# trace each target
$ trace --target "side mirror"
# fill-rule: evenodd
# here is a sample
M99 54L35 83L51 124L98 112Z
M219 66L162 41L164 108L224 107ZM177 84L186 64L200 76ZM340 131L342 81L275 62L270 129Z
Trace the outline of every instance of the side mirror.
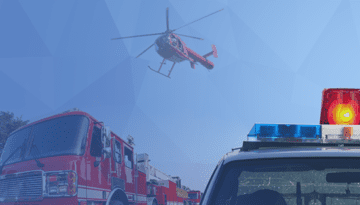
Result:
M99 165L101 161L101 158L100 157L96 157L96 161L94 163L94 167L100 166Z
M106 147L103 149L104 157L105 158L110 158L111 156L111 147Z
M102 132L101 135L103 146L103 148L110 147L111 133L110 128L108 127L103 126L101 132Z
M111 132L109 127L105 126L107 127L103 126L102 129L102 136L104 136L106 138L110 139L111 137L111 133L109 132Z

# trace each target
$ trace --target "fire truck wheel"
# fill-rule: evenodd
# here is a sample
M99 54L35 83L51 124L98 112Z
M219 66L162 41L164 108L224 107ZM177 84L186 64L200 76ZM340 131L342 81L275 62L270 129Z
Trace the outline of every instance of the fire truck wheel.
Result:
M123 205L125 204L121 201L115 200L116 201L112 201L111 200L110 205Z

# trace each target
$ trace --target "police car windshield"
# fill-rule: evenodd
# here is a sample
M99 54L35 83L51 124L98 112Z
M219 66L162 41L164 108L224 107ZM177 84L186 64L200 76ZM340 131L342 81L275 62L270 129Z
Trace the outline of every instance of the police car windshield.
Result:
M277 159L253 160L228 163L219 174L218 182L211 198L211 204L234 204L239 205L262 204L286 204L290 205L325 204L360 204L360 163L358 158L297 158Z

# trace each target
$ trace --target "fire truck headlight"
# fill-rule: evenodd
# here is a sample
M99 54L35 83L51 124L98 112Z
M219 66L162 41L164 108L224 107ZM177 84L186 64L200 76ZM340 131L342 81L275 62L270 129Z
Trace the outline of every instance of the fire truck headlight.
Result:
M51 186L53 187L49 187L49 194L57 194L58 193L58 189L57 186Z
M73 172L69 172L68 175L68 185L67 189L68 195L74 195L76 193L77 185L76 180L77 182L76 178L76 174Z
M59 193L62 193L67 192L67 186L59 186Z
M72 196L76 195L77 191L77 175L75 172L71 171L55 171L50 172L46 172L46 190L44 196L47 197L55 197L68 196Z

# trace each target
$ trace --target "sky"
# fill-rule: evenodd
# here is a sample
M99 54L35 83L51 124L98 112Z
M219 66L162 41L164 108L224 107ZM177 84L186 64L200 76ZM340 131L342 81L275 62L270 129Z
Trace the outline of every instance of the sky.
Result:
M10 111L26 120L34 121L76 107L102 121L123 139L130 135L135 139L135 153L148 153L152 165L171 176L180 176L183 185L203 191L212 172L220 158L233 148L240 147L254 123L319 124L322 90L326 88L359 88L358 79L360 64L359 30L360 26L360 1L340 0L276 0L135 0L131 1L125 0L0 0L0 111ZM211 44L217 45L218 58L208 57L216 66L210 71L200 65L192 69L188 61L176 64L169 79L152 71L147 67L158 68L162 60L153 47L138 58L139 54L154 42L157 36L112 40L113 38L162 32L166 31L166 11L169 7L169 29L174 29L221 9L224 10L178 30L177 33L199 37L205 40L181 37L188 47L202 55L211 51ZM165 74L170 70L172 63L168 62L162 69Z

